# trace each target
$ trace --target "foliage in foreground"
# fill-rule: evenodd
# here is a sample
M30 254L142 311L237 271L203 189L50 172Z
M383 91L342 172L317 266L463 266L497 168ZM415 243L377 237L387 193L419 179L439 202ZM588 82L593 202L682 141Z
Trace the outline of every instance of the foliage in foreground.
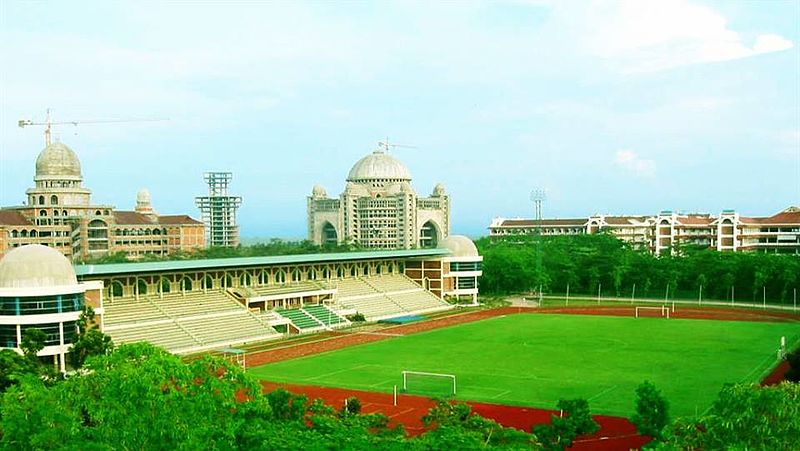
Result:
M0 366L11 371L2 381L7 388L1 402L0 447L4 449L214 449L396 449L401 450L476 449L488 446L499 449L536 449L536 438L530 434L507 428L471 413L467 405L440 403L428 416L432 430L416 438L405 438L403 428L388 428L388 418L380 414L359 414L358 401L350 400L348 408L337 411L318 400L309 403L307 397L280 390L264 395L258 382L229 361L211 356L188 363L182 362L178 357L145 343L119 346L109 353L88 357L82 370L66 379L46 385L39 373L28 371L26 357L0 352Z
M636 427L639 434L650 436L657 440L662 437L662 432L669 422L669 404L652 382L646 381L636 388L635 412L631 417L631 421Z
M777 386L761 387L754 385L729 385L723 388L717 400L706 415L695 421L679 419L665 429L663 441L654 445L656 449L710 450L715 449L748 450L800 450L800 384L785 382Z

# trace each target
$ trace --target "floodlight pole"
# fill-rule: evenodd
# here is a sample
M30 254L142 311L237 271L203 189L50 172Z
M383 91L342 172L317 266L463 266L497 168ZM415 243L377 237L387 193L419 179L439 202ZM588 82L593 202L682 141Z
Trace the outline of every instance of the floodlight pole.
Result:
M636 284L634 283L632 288L631 303L632 305L634 302L635 296L635 292Z

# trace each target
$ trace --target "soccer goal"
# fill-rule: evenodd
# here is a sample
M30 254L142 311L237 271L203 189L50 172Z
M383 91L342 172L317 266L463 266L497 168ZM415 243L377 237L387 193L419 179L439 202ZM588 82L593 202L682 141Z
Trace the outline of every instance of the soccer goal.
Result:
M402 371L403 381L403 391L406 393L413 393L431 396L455 396L457 387L456 382L456 376L452 374L446 374L425 372L413 371Z
M635 317L638 318L641 316L658 317L664 317L668 319L670 318L670 307L666 306L653 307L649 306L636 306L635 309Z

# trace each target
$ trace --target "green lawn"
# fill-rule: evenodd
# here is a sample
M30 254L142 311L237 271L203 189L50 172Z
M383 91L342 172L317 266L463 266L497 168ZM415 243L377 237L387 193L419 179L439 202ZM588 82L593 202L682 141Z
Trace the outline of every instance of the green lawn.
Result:
M800 323L765 323L545 314L519 314L420 333L254 368L249 371L259 378L274 381L390 392L394 385L402 386L401 370L456 374L458 387L458 399L551 408L562 398L587 398L594 413L628 416L632 413L635 387L646 379L654 382L670 401L672 415L693 415L708 408L725 382L757 382L776 362L776 351L782 334L791 344L800 341Z

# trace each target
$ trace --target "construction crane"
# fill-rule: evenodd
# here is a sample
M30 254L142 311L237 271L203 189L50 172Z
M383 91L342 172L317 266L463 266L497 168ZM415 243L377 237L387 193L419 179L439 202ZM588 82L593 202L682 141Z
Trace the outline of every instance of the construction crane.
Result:
M170 119L132 119L110 120L79 120L54 122L51 118L50 109L47 109L46 121L42 122L35 122L32 120L19 120L17 125L21 128L28 126L36 126L41 125L45 126L44 134L46 146L51 145L51 131L53 125L71 125L76 126L80 124L117 123L130 122L150 122L165 121Z
M387 137L385 141L379 141L378 144L380 150L381 148L384 152L388 153L391 147L393 149L396 148L418 148L415 146L406 145L398 144L391 144L388 137Z

